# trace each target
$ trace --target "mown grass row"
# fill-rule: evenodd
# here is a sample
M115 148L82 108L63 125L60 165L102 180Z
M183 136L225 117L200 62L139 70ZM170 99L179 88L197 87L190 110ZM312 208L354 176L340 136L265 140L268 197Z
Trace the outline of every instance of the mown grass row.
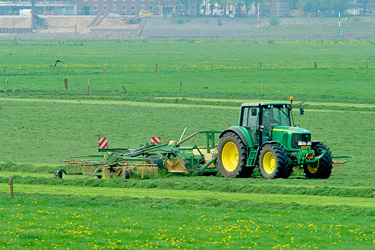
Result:
M160 178L145 180L136 179L124 181L123 179L103 180L84 178L70 178L64 179L53 178L52 172L50 178L26 176L22 177L15 175L13 177L15 183L20 184L32 184L41 185L64 186L95 187L118 188L134 188L151 189L180 190L200 190L221 192L240 193L280 194L297 195L335 196L340 197L354 197L373 198L374 187L358 187L326 186L315 182L307 184L308 180L305 181L306 185L303 185L303 181L289 179L289 185L285 183L268 183L263 181L251 179L241 180L228 180L218 177L206 178L208 177L187 177L181 178L169 176L164 178ZM9 178L0 175L0 183L9 183Z
M276 95L274 100L266 100L260 96L256 99L213 99L201 98L177 97L163 97L149 96L147 97L135 94L125 95L121 93L103 94L93 94L93 95L74 93L66 94L61 93L54 95L39 92L33 93L14 92L2 95L0 100L9 101L49 102L70 103L99 104L116 104L121 105L134 103L136 105L152 105L152 103L159 104L170 104L178 106L185 105L189 105L192 107L216 107L220 108L231 107L237 110L242 103L251 102L289 102L289 98L277 100ZM316 110L325 110L358 111L375 112L375 104L371 103L362 104L354 102L350 103L337 103L319 102L316 100L313 102L307 102L300 98L295 104L294 102L295 107L304 107L305 109Z

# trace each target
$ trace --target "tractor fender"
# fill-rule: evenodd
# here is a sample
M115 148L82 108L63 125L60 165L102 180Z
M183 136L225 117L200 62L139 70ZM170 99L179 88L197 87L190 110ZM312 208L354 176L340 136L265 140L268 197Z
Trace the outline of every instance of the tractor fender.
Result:
M312 144L318 144L324 142L322 141L311 141Z
M237 127L230 127L230 128L222 132L219 137L221 140L221 138L225 133L229 132L233 132L238 135L244 144L247 148L249 147L248 140L245 135L243 131L242 131Z
M275 141L268 141L264 143L259 147L258 151L258 155L261 150L265 145L274 144L278 144L282 146L279 142Z

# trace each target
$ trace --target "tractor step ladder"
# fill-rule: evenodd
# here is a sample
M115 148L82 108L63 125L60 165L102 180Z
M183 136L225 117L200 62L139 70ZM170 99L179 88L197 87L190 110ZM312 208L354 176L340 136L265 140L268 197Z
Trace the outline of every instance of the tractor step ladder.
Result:
M251 148L249 153L248 160L247 162L249 163L250 161L250 164L248 165L254 166L255 164L257 154L257 150L253 148Z

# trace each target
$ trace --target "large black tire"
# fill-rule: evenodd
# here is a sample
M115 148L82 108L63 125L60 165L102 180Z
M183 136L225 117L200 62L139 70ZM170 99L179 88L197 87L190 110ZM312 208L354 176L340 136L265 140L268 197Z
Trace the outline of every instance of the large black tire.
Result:
M57 170L54 172L54 176L60 178L64 177L63 176L63 172L61 170Z
M152 155L147 158L150 163L152 164L156 164L159 169L164 169L164 165L163 160L160 156L154 155Z
M200 176L216 176L217 172L201 172L197 174Z
M289 158L285 149L281 146L277 144L270 144L264 146L261 150L259 157L259 168L262 175L265 179L288 178L292 172L293 168L289 163Z
M246 167L247 159L247 150L245 145L242 141L238 135L232 132L228 132L222 136L218 146L218 166L221 173L223 177L232 178L245 177L249 177L248 170Z
M312 144L312 149L313 149L316 155L320 155L324 149L326 151L325 155L315 163L311 164L308 164L304 165L304 171L306 175L307 178L318 178L325 179L329 178L332 171L332 163L333 165L332 157L331 153L329 149L325 144L322 143Z

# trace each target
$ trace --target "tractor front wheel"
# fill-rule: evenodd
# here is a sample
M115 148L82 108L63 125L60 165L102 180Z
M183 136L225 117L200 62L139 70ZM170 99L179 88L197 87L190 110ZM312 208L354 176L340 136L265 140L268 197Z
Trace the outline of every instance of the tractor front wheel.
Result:
M320 155L324 149L326 151L325 155L316 162L304 165L304 172L306 173L306 177L309 178L318 178L325 179L329 178L332 171L332 165L333 163L331 153L329 149L325 144L320 143L312 145L312 149L314 150L315 154L316 155Z
M261 150L259 157L259 168L262 175L265 179L285 178L289 177L292 171L292 166L289 165L289 158L285 149L281 146L277 144L271 144L269 145L265 145Z
M228 132L222 136L218 146L218 166L220 171L223 176L229 178L246 177L250 176L247 170L246 166L247 156L246 147L239 136L232 132Z

